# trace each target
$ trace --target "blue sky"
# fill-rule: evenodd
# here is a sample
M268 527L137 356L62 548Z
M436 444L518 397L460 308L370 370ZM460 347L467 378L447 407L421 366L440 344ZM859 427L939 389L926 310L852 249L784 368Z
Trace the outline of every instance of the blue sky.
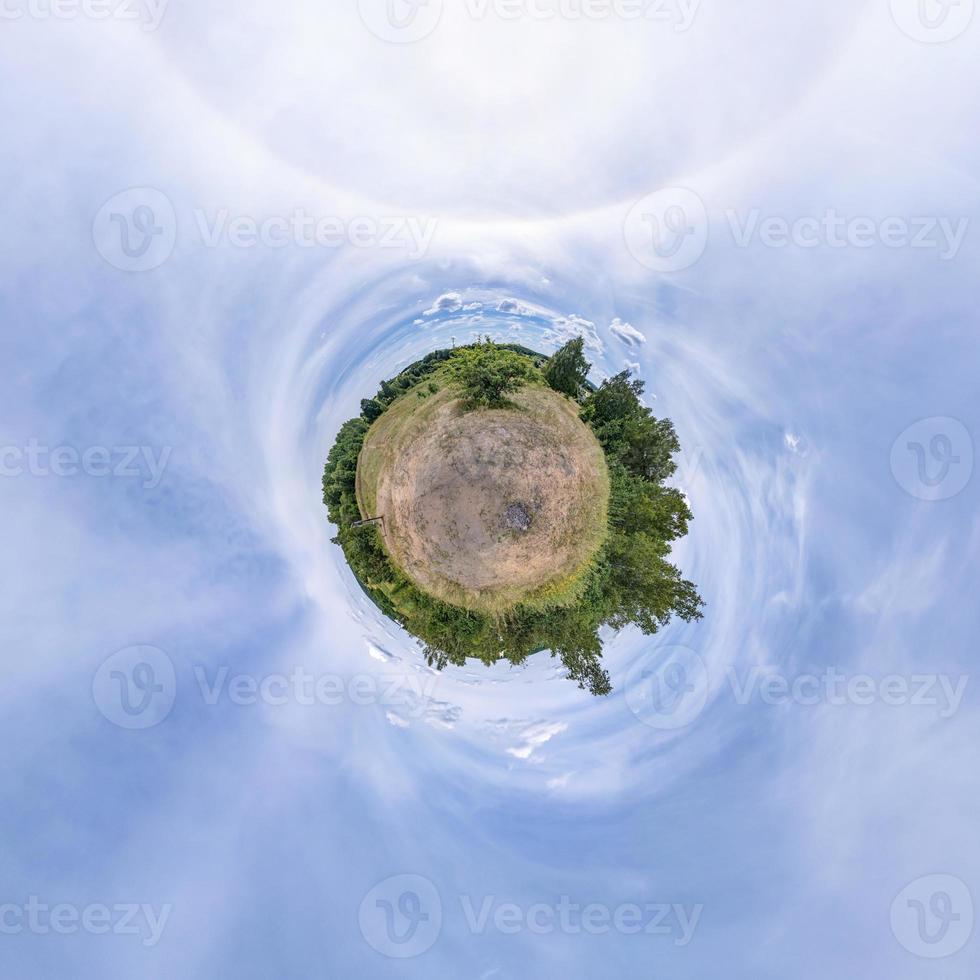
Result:
M60 17L12 0L0 34L0 98L5 122L0 283L3 683L0 693L0 974L12 977L797 977L961 978L975 974L974 906L979 897L976 652L978 367L978 145L972 101L980 70L980 25L971 3L829 2L814 10L760 3L627 5L438 3L416 9L362 3L112 5L101 19L85 3ZM339 426L378 383L428 351L483 333L549 351L581 332L598 379L630 366L646 381L648 405L674 420L683 446L677 478L696 517L674 557L708 602L704 621L606 637L614 694L590 699L543 653L523 667L427 669L414 641L367 602L344 565L320 500L321 467Z

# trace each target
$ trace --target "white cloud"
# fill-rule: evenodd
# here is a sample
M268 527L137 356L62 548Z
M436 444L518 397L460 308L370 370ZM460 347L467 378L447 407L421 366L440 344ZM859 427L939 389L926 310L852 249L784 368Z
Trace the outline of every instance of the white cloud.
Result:
M367 643L367 648L369 656L378 661L385 663L393 659L393 656L378 646L377 646L369 641Z
M790 451L800 456L805 456L808 450L808 446L806 438L801 435L786 431L784 434L784 444Z
M646 343L646 337L638 330L630 324L621 320L617 316L610 325L609 329L612 334L623 343L630 347L634 347L642 345Z
M439 296L435 301L431 307L423 312L423 316L429 316L441 313L452 313L463 309L462 298L459 292L448 292Z
M574 774L573 772L567 772L563 774L549 779L546 784L547 788L551 790L563 789L567 786L570 779Z
M552 319L552 327L544 333L548 341L559 347L578 336L583 336L585 348L597 354L603 354L604 346L599 336L596 324L576 314L556 317Z
M552 723L540 722L526 726L520 734L522 740L521 744L507 748L506 752L513 757L526 760L530 758L535 750L566 730L568 726L564 723Z

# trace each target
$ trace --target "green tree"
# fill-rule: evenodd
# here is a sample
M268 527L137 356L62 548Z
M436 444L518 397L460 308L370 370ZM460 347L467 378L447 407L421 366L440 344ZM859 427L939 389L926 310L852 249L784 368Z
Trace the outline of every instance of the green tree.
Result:
M458 386L465 401L472 407L498 407L506 404L505 396L530 383L541 379L541 373L526 357L499 346L488 338L471 346L458 349L448 365L450 379Z
M604 381L585 401L581 415L592 427L609 458L622 463L629 472L653 482L659 482L671 477L677 469L672 457L681 447L672 423L669 419L658 419L639 401L644 389L644 381L632 379L630 371L624 371Z
M674 541L686 535L692 515L684 495L680 490L641 478L629 472L623 464L617 461L611 461L609 467L611 482L609 517L611 526L626 534L645 533L664 541Z
M639 399L644 390L644 381L637 379L632 379L630 370L626 370L602 382L598 389L590 394L583 409L583 417L595 427L600 427L614 421L637 416L642 408Z
M372 422L383 414L386 406L380 402L375 398L370 399L362 399L360 404L361 406L361 414L368 422Z
M584 338L580 336L567 343L552 356L544 370L544 377L550 387L577 400L581 396L591 365L583 356Z

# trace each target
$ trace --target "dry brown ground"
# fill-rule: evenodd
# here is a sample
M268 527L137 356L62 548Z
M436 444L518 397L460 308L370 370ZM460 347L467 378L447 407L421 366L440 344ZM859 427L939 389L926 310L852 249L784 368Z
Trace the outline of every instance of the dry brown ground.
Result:
M609 481L603 453L591 430L579 420L575 405L549 388L531 387L516 393L513 408L465 411L450 388L421 400L413 390L404 395L370 428L358 465L358 499L364 516L385 516L382 534L392 560L425 591L445 601L486 612L499 612L522 600L541 604L573 596L576 582L605 537ZM508 509L518 505L532 518L526 531L508 526Z

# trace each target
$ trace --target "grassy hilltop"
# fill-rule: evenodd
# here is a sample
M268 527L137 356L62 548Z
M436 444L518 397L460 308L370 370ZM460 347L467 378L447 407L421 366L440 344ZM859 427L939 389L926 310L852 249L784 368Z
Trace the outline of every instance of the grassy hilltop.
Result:
M610 691L609 677L601 665L600 625L621 628L631 623L652 634L675 613L686 619L699 618L703 604L693 585L668 560L671 542L685 534L691 514L680 491L663 485L676 469L672 457L680 448L670 420L657 420L638 400L644 386L624 372L594 388L586 383L588 368L580 337L549 358L521 347L484 342L451 351L435 351L382 385L376 397L362 401L362 415L344 424L326 463L323 497L352 571L379 606L423 642L429 662L440 667L475 657L491 663L504 657L518 664L538 650L549 649L581 685L598 695ZM356 521L383 515L382 525L351 527Z
M424 591L445 602L488 615L499 615L519 604L535 608L569 604L579 597L588 567L607 535L609 479L603 451L591 430L579 418L575 405L542 383L526 386L512 396L512 406L466 411L453 385L421 398L418 387L399 397L368 431L358 462L356 489L362 515L385 515L380 533L393 564Z

